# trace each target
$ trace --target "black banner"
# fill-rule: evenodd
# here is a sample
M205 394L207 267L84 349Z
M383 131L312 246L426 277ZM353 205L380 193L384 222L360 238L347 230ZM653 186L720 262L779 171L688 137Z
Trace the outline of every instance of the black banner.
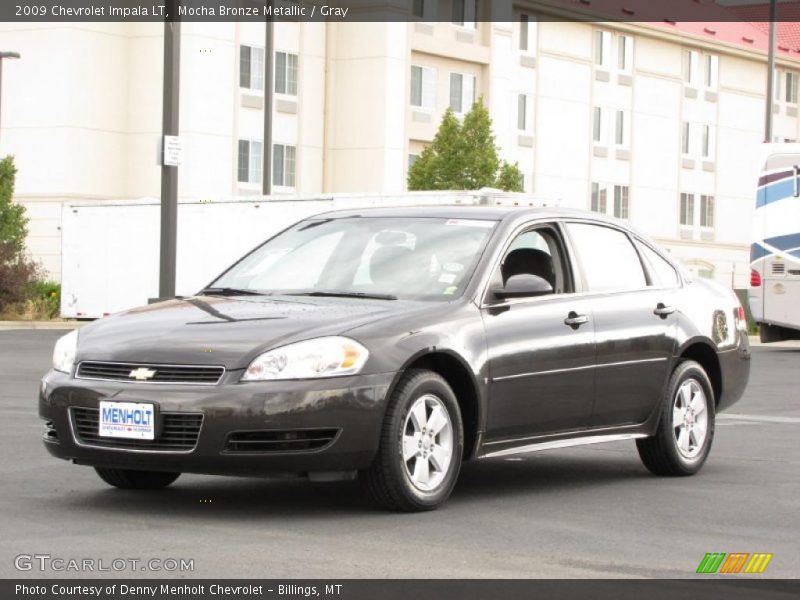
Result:
M297 600L320 597L329 600L418 600L428 599L447 600L519 599L540 598L550 600L590 599L595 600L655 600L676 598L742 600L781 600L799 597L800 581L753 579L734 576L727 578L684 580L333 580L152 580L4 580L0 586L0 596L4 599L81 600L85 599L106 600L258 600L268 599Z
M514 7L523 8L541 20L625 21L632 22L748 22L769 20L769 2L765 0L583 0L453 0L444 3L439 0L73 0L3 0L0 4L0 22L138 22L179 21L216 22L284 20L335 22L369 22L416 21L474 23L511 21ZM796 21L800 13L800 0L778 1L777 21Z

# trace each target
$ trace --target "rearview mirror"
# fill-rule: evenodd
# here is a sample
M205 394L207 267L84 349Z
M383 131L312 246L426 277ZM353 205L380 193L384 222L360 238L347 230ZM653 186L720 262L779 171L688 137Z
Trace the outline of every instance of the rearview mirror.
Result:
M496 288L491 291L498 299L502 300L518 298L534 297L553 293L553 288L549 282L543 278L532 274L518 274L510 277L502 288Z

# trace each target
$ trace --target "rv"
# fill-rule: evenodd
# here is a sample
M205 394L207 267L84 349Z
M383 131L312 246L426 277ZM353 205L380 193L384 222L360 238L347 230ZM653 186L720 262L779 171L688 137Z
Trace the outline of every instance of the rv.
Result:
M751 253L751 277L748 298L753 318L760 327L761 342L772 342L790 339L800 339L800 144L765 144L757 192Z

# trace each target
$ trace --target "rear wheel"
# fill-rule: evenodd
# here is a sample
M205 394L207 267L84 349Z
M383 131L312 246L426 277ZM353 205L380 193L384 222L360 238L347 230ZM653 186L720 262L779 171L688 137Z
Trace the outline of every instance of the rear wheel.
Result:
M391 510L410 511L432 510L440 506L449 496L455 484L461 465L463 449L463 427L457 400L451 388L439 374L425 370L411 370L402 379L390 398L384 420L379 449L373 464L360 474L360 479L368 494L379 504Z
M713 388L704 369L696 361L683 361L676 367L670 379L663 402L659 425L655 435L645 439L637 440L637 448L644 465L656 475L669 476L680 476L691 475L700 470L707 458L713 441L715 421Z
M180 473L163 472L153 471L144 471L125 469L98 467L94 467L100 478L108 484L121 489L150 490L161 489L166 487L173 483L180 475Z

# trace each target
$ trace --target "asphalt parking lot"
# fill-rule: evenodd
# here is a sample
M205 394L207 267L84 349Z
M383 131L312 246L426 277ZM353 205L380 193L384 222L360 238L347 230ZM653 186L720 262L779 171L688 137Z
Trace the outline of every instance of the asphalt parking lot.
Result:
M691 577L706 552L769 552L775 555L762 577L797 577L800 560L800 348L754 347L751 382L745 398L719 419L712 456L699 476L665 480L650 475L640 463L632 441L477 461L465 465L453 496L443 509L432 513L405 515L377 511L364 502L355 483L326 484L185 475L166 491L143 494L110 489L89 469L51 458L41 445L42 426L36 412L37 384L47 368L58 331L0 331L0 523L0 577L92 576L87 574L15 570L14 557L23 553L82 559L157 558L194 559L194 573L150 573L146 576L282 578Z

